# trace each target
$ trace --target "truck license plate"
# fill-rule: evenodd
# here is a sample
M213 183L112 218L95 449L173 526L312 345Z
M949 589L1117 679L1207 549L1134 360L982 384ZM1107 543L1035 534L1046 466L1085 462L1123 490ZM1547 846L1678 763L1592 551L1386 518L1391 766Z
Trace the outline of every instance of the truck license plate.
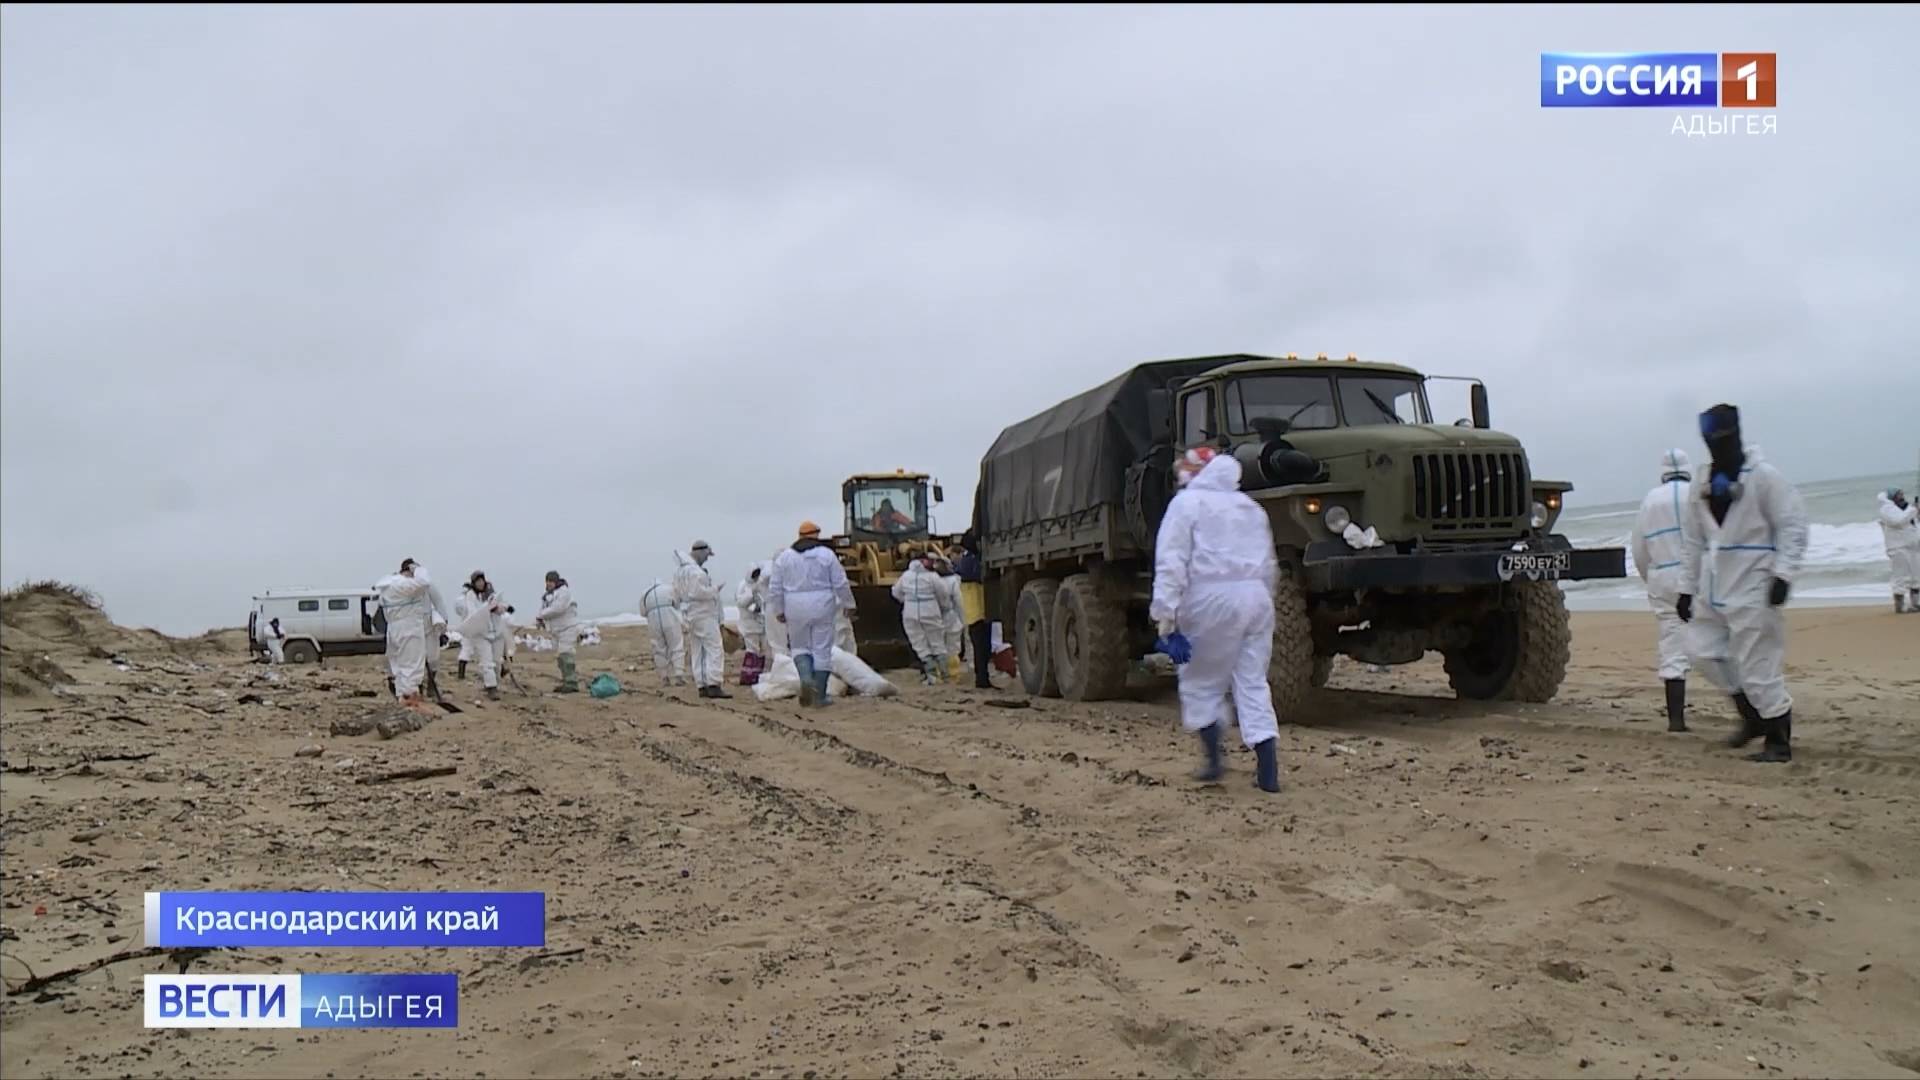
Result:
M1548 553L1509 553L1499 556L1498 571L1501 580L1509 580L1515 577L1540 578L1556 578L1569 570L1571 561L1569 551Z

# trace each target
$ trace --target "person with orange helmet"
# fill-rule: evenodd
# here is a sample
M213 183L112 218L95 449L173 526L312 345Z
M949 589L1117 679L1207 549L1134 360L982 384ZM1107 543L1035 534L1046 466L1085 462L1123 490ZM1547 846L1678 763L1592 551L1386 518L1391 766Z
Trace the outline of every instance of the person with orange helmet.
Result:
M785 627L789 648L801 681L800 696L802 706L827 705L837 616L840 611L852 611L856 604L845 572L833 550L819 539L820 527L811 521L802 521L796 542L774 560L768 587L769 608L775 619Z

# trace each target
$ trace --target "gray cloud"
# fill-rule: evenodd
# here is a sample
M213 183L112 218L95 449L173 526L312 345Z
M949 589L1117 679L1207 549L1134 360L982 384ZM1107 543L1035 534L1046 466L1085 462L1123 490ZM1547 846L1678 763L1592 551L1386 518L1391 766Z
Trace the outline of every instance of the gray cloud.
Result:
M1901 47L1920 27L1911 10L1520 11L1125 8L1070 10L10 9L0 57L0 455L4 577L65 575L100 588L117 616L182 632L241 621L250 593L272 585L366 582L413 554L450 579L483 565L511 595L532 593L549 566L566 570L588 610L625 610L696 536L712 540L728 576L782 544L803 515L835 523L839 481L850 472L917 466L947 481L943 525L965 522L979 456L1002 427L1141 360L1224 351L1356 353L1489 380L1499 424L1527 440L1539 473L1573 479L1586 503L1636 496L1660 445L1693 445L1693 412L1727 398L1790 476L1813 478L1910 467L1912 403L1920 396L1919 244L1906 192L1920 155L1904 132ZM1540 50L1771 48L1781 54L1780 134L1770 139L1674 137L1666 110L1541 110L1533 84Z

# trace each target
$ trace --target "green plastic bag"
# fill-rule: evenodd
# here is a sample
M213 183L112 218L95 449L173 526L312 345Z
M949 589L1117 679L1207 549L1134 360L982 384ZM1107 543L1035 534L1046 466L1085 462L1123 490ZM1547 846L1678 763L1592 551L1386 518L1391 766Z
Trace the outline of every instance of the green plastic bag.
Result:
M621 684L611 674L603 673L594 678L590 684L589 691L592 697L603 699L612 697L622 692Z

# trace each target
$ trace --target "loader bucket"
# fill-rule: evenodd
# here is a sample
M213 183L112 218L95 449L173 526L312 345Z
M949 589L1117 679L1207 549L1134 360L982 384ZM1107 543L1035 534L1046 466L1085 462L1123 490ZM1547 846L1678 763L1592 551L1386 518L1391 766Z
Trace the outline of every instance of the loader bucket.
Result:
M853 585L852 589L856 606L856 617L853 627L860 658L876 670L911 669L918 667L918 661L904 632L901 606L892 598L890 585Z

